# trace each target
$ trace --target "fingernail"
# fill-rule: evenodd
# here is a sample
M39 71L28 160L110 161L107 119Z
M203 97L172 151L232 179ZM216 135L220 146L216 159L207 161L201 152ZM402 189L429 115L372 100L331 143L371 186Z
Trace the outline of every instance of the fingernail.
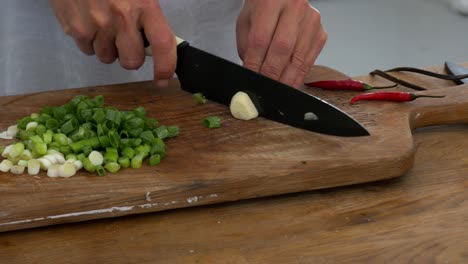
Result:
M165 88L169 86L169 81L167 80L158 80L157 82L157 86L163 88Z

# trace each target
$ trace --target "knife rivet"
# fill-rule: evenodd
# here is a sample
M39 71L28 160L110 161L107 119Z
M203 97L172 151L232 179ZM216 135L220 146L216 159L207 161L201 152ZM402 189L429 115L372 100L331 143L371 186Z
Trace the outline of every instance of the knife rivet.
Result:
M304 114L304 120L307 121L315 121L319 119L317 115L312 112L308 112Z

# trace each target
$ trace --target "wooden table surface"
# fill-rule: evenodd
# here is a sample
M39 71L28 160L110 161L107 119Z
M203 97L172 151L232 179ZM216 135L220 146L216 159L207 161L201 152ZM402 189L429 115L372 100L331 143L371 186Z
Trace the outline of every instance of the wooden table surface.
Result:
M367 184L206 206L70 224L10 232L0 233L0 263L468 263L468 125L455 125L426 128L415 131L414 140L418 148L414 167L407 175L396 179Z

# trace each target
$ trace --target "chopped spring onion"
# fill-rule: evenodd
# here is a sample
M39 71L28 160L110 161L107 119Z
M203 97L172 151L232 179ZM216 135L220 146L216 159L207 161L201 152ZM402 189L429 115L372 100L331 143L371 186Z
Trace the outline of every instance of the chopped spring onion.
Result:
M10 126L7 128L6 135L11 137L15 137L17 135L18 131L18 127L17 125L14 125Z
M195 93L194 95L193 93L194 100L195 98L196 103L201 104L205 104L207 103L207 99L205 97L202 93Z
M88 159L90 158L86 158L82 161L83 167L84 169L89 172L95 172L96 168L96 166Z
M53 134L52 130L48 130L42 135L43 139L43 142L47 144L50 144L52 141Z
M44 125L40 124L39 124L36 129L35 131L38 136L42 136L46 131L46 127Z
M154 130L156 135L157 135L157 137L163 140L167 138L169 136L169 132L166 126L162 125L160 126Z
M130 165L130 159L127 157L120 157L118 160L118 162L122 168L128 168Z
M141 132L139 136L143 141L143 142L147 144L151 144L154 140L155 138L152 131L148 130Z
M50 160L44 158L40 158L36 160L39 162L40 166L41 169L44 170L48 170L48 168L52 165L52 161L51 163Z
M57 161L58 164L63 164L65 163L65 159L62 154L56 153L58 154L53 154L53 155Z
M144 158L145 157L141 154L138 154L134 156L131 160L131 168L138 169L136 168L141 168L142 166L142 162Z
M75 167L77 171L83 168L83 163L81 162L83 161L77 160L73 162L73 164Z
M115 162L111 162L106 164L105 164L104 168L111 173L115 173L115 172L119 171L121 166L120 167L119 163Z
M29 122L26 126L26 131L33 131L33 133L36 129L38 125L38 123L34 121L35 122Z
M149 155L151 148L149 145L145 144L146 145L141 145L135 148L136 155L137 154L141 154L145 157Z
M28 161L24 160L19 160L17 164L17 165L21 166L26 167L28 163Z
M78 160L78 157L76 155L72 154L67 154L65 158L67 161L71 159Z
M57 164L58 162L58 161L55 155L53 154L49 155L46 155L42 157L50 161L51 164Z
M75 168L74 164L66 163L64 164L59 166L59 170L58 174L60 175L57 175L61 177L68 178L74 176L76 173L76 166Z
M87 145L83 147L82 150L83 154L87 156L91 155L90 154L93 150L91 146Z
M42 155L46 154L47 150L47 144L45 143L34 143L33 146L33 151L38 154L41 155Z
M61 165L58 164L54 164L50 166L47 170L47 176L50 177L54 177L52 178L59 177L59 169Z
M28 160L32 159L32 153L29 151L31 150L25 149L21 155L20 154L20 159L24 160Z
M10 140L8 139L13 139L13 136L8 136L6 131L2 131L4 132L0 132L0 139L5 139Z
M68 139L66 135L62 133L58 133L53 135L53 142L55 142L62 146L64 146L68 145Z
M161 156L162 158L164 157L166 153L165 148L163 145L154 145L152 146L151 147L150 154L153 155L157 154Z
M212 116L208 117L207 116L204 120L203 118L203 124L208 128L217 128L221 127L221 118L217 116Z
M40 162L38 160L34 159L30 159L27 164L28 174L31 175L37 175L39 173L40 169Z
M113 148L106 148L106 153L105 151L103 158L104 156L104 162L108 163L109 162L117 162L118 158L118 153L117 149Z
M180 131L178 126L168 126L167 128L168 134L168 138L172 138L178 136L180 132Z
M48 149L46 153L48 155L60 154L60 152L54 149Z
M129 147L125 147L122 151L122 156L131 159L135 156L135 152L133 148Z
M113 107L104 107L104 100L103 96L97 96L92 99L86 96L78 95L64 105L56 107L44 107L38 112L18 120L16 124L0 134L0 137L14 136L20 141L4 147L0 147L0 151L5 159L0 164L1 171L11 171L11 167L16 166L14 170L18 171L27 168L30 175L37 175L41 169L46 170L49 177L71 177L80 169L84 167L87 171L95 172L99 175L105 175L106 171L113 172L129 167L138 168L142 166L144 160L149 156L151 165L159 163L165 154L165 147L164 140L179 135L179 127L160 125L155 118L148 117L145 108L140 106L130 111L121 111Z
M82 163L83 161L86 157L82 152L81 155L80 153L77 157L77 160L80 160Z
M161 156L158 154L154 154L156 155L152 155L149 159L149 165L152 166L158 165L161 161Z
M9 157L9 153L13 146L14 145L9 145L5 147L2 153L2 157L8 158Z
M133 111L133 112L135 115L136 116L142 118L146 115L146 111L144 107L140 106L136 108Z
M19 143L14 144L12 148L9 151L9 157L14 158L18 157L23 153L25 145L21 142L17 142Z
M24 173L25 167L23 166L17 165L13 165L10 170L11 173L19 175Z
M94 166L98 166L103 164L104 158L102 154L100 152L96 151L92 151L89 155L88 157L91 162Z
M7 160L3 160L0 164L0 171L5 172L11 171L10 170L13 165L14 165L11 161Z
M106 175L106 171L102 165L98 165L97 167L96 165L96 171L99 177L100 176L104 176Z

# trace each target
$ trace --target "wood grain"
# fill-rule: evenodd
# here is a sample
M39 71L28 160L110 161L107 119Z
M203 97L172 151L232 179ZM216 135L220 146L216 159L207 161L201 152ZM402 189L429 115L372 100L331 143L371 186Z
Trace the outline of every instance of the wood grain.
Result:
M374 102L361 103L352 107L347 105L354 92L334 92L308 89L309 92L327 100L352 115L370 131L370 137L350 138L334 137L300 130L260 118L251 122L245 122L232 119L226 107L213 103L202 106L196 105L191 96L177 88L177 83L173 81L171 89L155 89L150 82L120 85L106 86L0 98L0 104L7 115L1 117L0 128L5 128L18 118L38 110L41 106L62 104L77 94L95 95L103 94L108 104L124 109L130 109L142 105L163 123L180 125L182 132L180 137L168 143L168 158L157 168L145 167L139 170L127 170L105 177L94 177L83 173L71 179L32 178L27 176L0 175L0 197L4 204L0 213L0 231L118 216L237 200L368 182L401 176L410 170L413 164L415 150L411 128L438 124L466 122L468 115L468 90L465 85L429 91L435 94L443 93L447 95L444 99L422 99L405 104ZM222 116L225 121L224 129L208 130L199 123L203 117L214 114ZM343 75L325 67L319 67L310 75L314 79L327 78ZM366 79L375 82L379 80Z
M85 222L9 232L0 234L0 255L4 263L337 263L468 263L468 192L468 141L466 125L452 125L418 129L414 131L414 145L417 149L414 167L404 177L372 183L229 203ZM453 84L448 82L430 81L422 77L423 82L441 87Z

